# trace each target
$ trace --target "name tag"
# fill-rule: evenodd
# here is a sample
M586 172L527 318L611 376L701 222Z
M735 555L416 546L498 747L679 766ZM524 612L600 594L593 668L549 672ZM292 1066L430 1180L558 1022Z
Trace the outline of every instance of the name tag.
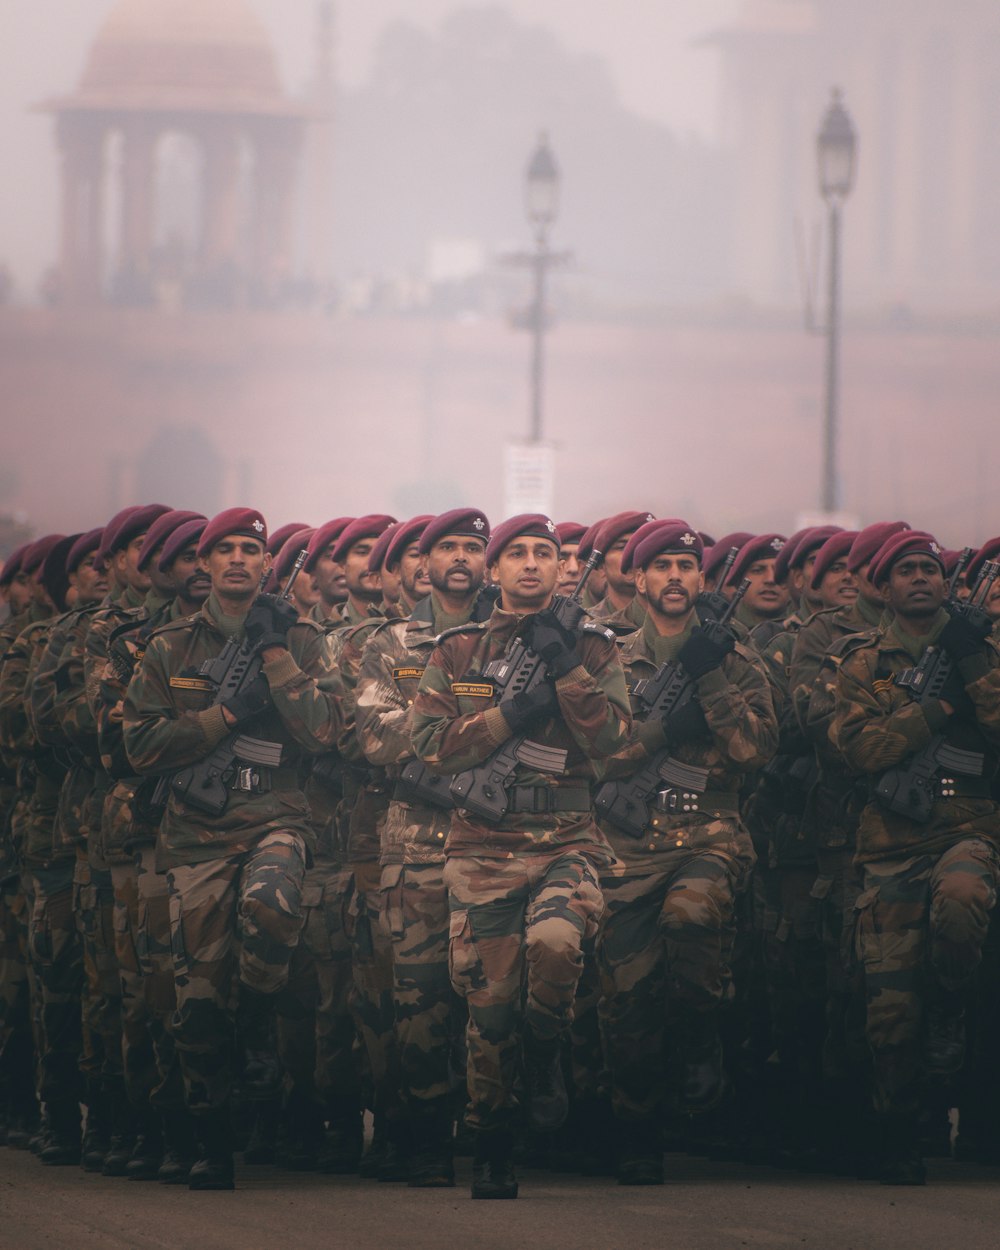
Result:
M452 682L451 687L452 693L457 696L461 696L477 698L492 698L494 694L494 688L491 682Z
M169 679L169 685L175 688L210 692L214 692L216 688L212 682L202 678L190 677L171 676Z
M392 676L394 680L409 679L421 679L425 671L425 668L411 667L400 667L392 669Z

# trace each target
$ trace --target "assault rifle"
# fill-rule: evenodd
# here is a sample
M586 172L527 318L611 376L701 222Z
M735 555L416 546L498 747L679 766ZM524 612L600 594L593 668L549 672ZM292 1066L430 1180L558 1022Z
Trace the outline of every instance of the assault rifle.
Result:
M723 591L740 549L738 546L730 546L715 583L717 589L713 591L703 591L696 600L695 608L700 620L711 619L717 620L727 612L729 602Z
M539 773L558 774L564 771L568 753L560 748L549 747L533 741L524 733L512 736L479 765L453 776L449 788L454 804L490 821L500 821L507 812L510 802L507 789L519 764ZM502 707L517 695L537 688L548 677L547 664L520 638L514 638L504 655L485 667L483 679L491 682L500 695L497 705ZM581 596L588 580L603 558L603 554L595 549L588 558L579 582L570 596L555 596L551 610L561 625L568 630L575 630L585 614L581 604Z
M874 795L884 810L905 816L918 823L926 823L930 818L936 797L949 797L955 793L947 783L954 775L983 778L985 763L984 754L948 744L945 733L939 732L907 761L885 771L874 785ZM927 648L918 664L898 674L894 684L912 694L919 705L940 697L954 669L954 661L942 648L932 645ZM1000 571L1000 562L986 561L968 602L964 604L950 598L947 607L950 614L985 624L988 620L982 606ZM943 773L938 794L935 783L939 773ZM957 583L957 578L951 584L953 588Z
M597 813L626 835L639 840L651 821L650 804L654 792L667 788L670 792L670 811L690 811L698 809L698 797L705 790L709 774L708 770L676 760L667 746L660 750L641 768L629 777L605 782L597 792L594 805ZM676 660L668 660L650 677L636 682L632 692L636 720L642 722L661 719L682 709L696 698L696 682ZM719 619L706 621L701 627L712 640L720 642L733 636L726 626L750 585L749 579L744 579Z
M160 778L150 804L165 806L168 793L172 793L187 806L213 817L221 816L227 805L234 780L238 789L252 790L256 767L279 767L282 753L281 743L260 739L233 730L220 741L206 757L194 764ZM223 703L253 682L261 671L262 658L245 638L241 643L231 638L218 656L203 663L198 673L217 687L212 706ZM278 602L287 600L308 553L305 549L299 551L285 584L277 596Z

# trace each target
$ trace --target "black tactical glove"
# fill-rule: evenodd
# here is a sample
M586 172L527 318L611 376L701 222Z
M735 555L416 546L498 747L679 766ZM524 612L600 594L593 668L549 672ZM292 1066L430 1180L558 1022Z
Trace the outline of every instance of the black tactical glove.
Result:
M244 628L247 640L257 652L273 646L287 648L287 632L297 622L298 614L294 606L289 602L267 594L259 594L247 614Z
M562 677L580 664L580 658L576 647L577 639L575 632L562 624L549 608L531 616L526 629L526 640L530 649L545 661L549 674L555 679Z
M498 705L508 725L514 733L519 733L534 723L551 718L558 710L558 700L554 689L548 681L542 681L531 690L517 694L509 701Z
M692 699L679 709L665 714L662 719L662 726L668 745L673 746L696 740L704 740L711 736L703 710L697 701Z
M971 613L953 614L944 627L939 637L939 644L956 662L980 653L982 649L982 644L992 631L993 623L990 617L981 610L973 609Z
M247 722L272 707L269 685L265 676L261 672L253 681L221 704L222 708L230 714L236 726Z
M696 626L692 631L690 638L682 646L677 657L684 669L692 678L696 679L721 666L726 655L734 649L735 641L728 632L718 631L714 639L704 630Z
M956 717L965 720L974 720L976 715L975 706L965 687L966 686L961 675L954 666L945 681L938 697L952 706Z

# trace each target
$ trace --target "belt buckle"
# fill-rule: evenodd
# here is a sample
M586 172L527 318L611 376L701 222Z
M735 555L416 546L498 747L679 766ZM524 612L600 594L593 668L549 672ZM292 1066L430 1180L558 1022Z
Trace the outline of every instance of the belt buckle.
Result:
M539 786L533 788L532 814L548 814L552 809L552 790L548 787Z
M658 812L669 814L686 814L695 813L700 810L700 796L698 792L691 792L672 787L667 787L657 792L654 806Z
M245 766L240 766L236 770L232 787L233 790L249 793L255 792L259 783L259 776L255 767Z

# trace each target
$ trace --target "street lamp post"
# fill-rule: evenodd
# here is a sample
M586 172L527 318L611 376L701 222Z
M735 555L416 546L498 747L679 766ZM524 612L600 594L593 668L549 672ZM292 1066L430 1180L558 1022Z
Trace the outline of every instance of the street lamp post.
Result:
M527 219L535 227L535 251L531 259L534 278L534 291L530 319L532 339L530 437L532 443L541 443L543 420L544 342L547 316L546 307L546 282L548 267L557 258L549 251L548 238L549 230L557 215L559 190L559 173L547 136L543 133L527 168L525 191Z
M857 142L854 127L843 105L840 91L835 89L817 138L819 189L829 211L829 267L826 335L827 339L822 486L822 508L827 513L835 513L839 506L837 459L837 437L839 394L841 240L841 209L854 184Z

